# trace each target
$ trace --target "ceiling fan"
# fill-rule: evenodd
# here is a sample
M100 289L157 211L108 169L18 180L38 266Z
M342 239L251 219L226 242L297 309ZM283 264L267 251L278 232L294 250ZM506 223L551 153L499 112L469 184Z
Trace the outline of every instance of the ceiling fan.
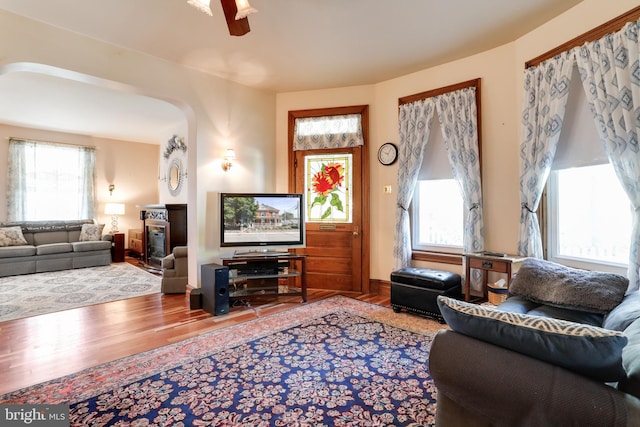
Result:
M247 17L250 14L258 11L249 5L249 0L221 0L221 3L225 16L230 35L235 36L241 36L247 34L250 30L249 23ZM203 12L211 16L212 14L210 7L210 0L186 0L189 4L197 8Z

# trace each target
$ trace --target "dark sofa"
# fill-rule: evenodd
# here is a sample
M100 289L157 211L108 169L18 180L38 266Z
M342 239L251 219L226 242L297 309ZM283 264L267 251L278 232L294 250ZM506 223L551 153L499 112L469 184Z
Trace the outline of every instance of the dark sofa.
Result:
M103 225L94 224L94 220L71 220L67 221L33 221L0 223L0 277L96 266L109 265L111 261L112 235L102 235Z
M511 285L509 298L497 307L480 306L439 296L439 306L450 329L440 331L434 339L429 356L429 369L438 391L436 421L439 426L640 426L640 291L625 294L626 284L619 276L588 272L588 280L576 284L564 277L548 280L548 272L536 273L552 264L535 259L523 266ZM548 289L538 283L532 286L526 282L539 276L552 284ZM585 306L576 306L576 295L581 296ZM572 296L565 298L563 293L570 289ZM560 294L553 292L556 287L563 287ZM597 286L604 281L607 286Z

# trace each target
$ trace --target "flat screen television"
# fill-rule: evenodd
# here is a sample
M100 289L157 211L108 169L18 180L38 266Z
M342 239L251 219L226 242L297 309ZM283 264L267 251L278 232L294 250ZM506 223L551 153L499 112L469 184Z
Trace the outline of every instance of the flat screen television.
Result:
M226 247L257 248L256 252L299 247L303 247L305 242L305 231L303 194L285 193L220 193L220 247Z

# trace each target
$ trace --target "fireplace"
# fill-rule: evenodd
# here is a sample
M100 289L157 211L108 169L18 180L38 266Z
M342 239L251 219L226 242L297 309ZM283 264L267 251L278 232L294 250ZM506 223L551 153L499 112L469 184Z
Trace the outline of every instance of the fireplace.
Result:
M166 225L152 224L146 224L146 239L147 243L146 252L146 256L148 264L158 266L160 265L162 260L168 253L166 233Z
M166 256L171 253L175 246L183 246L187 245L187 213L185 204L174 204L170 205L145 205L139 216L144 222L144 239L143 262L149 269L160 269L162 260Z

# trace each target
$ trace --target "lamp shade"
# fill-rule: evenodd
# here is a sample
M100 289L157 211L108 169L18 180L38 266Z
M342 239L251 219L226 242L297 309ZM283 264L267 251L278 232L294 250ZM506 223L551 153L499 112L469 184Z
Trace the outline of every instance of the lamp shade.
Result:
M124 215L125 211L125 205L122 203L107 203L105 206L105 214L108 215Z
M210 0L188 0L187 3L193 6L210 16L212 16L212 12L210 8Z

